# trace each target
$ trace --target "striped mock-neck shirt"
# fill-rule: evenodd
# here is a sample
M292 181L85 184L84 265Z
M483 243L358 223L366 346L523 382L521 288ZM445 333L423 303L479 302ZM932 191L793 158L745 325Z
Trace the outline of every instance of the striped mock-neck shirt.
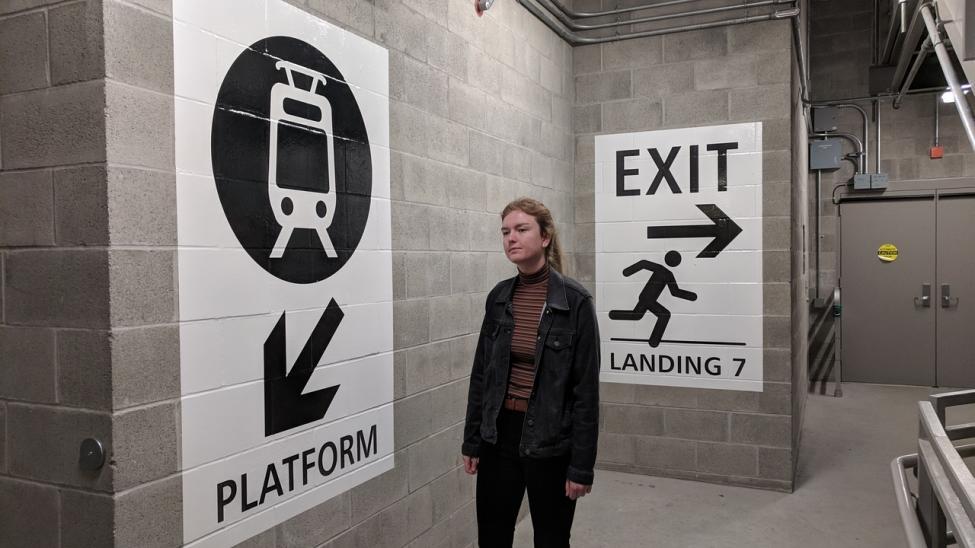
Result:
M524 399L530 398L535 376L535 366L534 362L539 322L547 296L550 269L547 263L544 267L536 273L527 275L519 273L515 286L512 305L513 309L514 325L511 346L511 365L507 396Z

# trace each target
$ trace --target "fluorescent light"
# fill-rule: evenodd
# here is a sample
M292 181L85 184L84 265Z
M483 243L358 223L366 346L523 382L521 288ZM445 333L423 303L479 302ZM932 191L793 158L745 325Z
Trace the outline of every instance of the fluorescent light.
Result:
M953 94L951 91L947 91L941 94L941 101L944 103L954 103L955 99Z

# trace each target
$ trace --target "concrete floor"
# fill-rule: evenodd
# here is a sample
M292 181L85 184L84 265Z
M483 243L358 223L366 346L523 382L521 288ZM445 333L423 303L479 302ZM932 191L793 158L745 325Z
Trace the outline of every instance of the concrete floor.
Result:
M579 502L572 537L573 546L582 548L619 547L857 547L870 546L893 548L906 546L893 495L889 464L895 456L916 452L917 402L932 393L949 390L921 387L845 384L843 398L809 395L800 453L798 483L794 493L788 494L597 470L593 493ZM515 547L532 547L531 519L524 519L517 528ZM972 419L949 414L949 424Z

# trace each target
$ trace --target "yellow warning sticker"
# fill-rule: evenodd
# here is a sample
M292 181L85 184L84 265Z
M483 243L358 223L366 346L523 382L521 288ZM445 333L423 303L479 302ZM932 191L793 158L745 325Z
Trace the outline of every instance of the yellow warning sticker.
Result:
M890 243L881 245L878 249L877 255L880 260L884 262L891 262L895 261L898 257L899 252L896 246Z

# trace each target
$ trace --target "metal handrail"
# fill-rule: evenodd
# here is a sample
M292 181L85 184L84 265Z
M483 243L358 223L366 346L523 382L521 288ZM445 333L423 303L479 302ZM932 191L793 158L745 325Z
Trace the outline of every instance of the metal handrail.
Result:
M965 547L975 547L975 477L962 459L975 455L975 444L955 446L951 439L975 435L971 424L946 427L944 423L948 407L975 403L975 390L971 390L931 396L927 401L919 402L919 436L917 454L899 456L891 462L895 496L909 548L945 547L950 543ZM908 474L912 469L918 478L917 497L909 488Z

